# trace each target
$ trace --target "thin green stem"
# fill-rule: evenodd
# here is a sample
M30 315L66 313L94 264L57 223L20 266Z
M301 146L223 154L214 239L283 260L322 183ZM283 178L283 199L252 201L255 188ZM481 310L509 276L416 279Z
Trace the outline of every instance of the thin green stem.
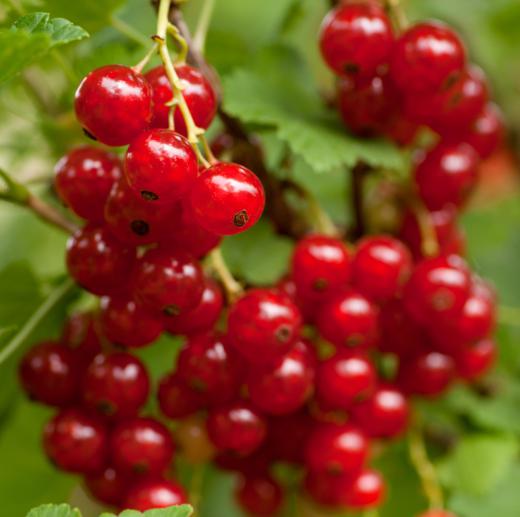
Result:
M215 0L205 0L201 10L196 29L194 34L193 41L193 46L196 52L204 54L204 51L207 34L214 9L215 4Z
M235 279L225 263L220 247L213 250L208 257L210 266L216 274L224 287L229 304L233 302L243 293L243 289L240 283Z
M413 211L416 218L420 233L421 239L421 249L424 256L429 257L437 256L440 250L437 235L431 219L431 215L422 202L417 199L414 199L411 205Z
M110 22L111 26L120 33L136 43L145 47L149 47L150 41L147 37L130 25L121 19L114 16L110 16Z
M402 5L401 0L385 0L385 5L388 11L393 18L396 27L399 32L405 31L409 26L409 21L407 16Z
M55 49L51 53L52 57L61 68L69 81L73 84L79 83L79 78L76 72L67 59L63 55L59 50Z
M75 284L70 278L68 278L49 295L21 328L0 352L0 364L4 363L30 336L51 310L65 297L66 297L73 288Z
M150 49L146 54L141 61L139 61L136 65L132 67L135 72L140 73L141 73L144 68L148 63L153 56L155 52L156 52L158 47L157 43L154 43Z

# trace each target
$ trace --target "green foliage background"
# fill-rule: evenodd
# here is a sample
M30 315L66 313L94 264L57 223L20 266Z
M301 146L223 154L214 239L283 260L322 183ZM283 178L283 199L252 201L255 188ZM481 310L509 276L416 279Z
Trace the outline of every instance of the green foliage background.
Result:
M270 167L277 173L282 158L288 151L294 160L294 178L314 191L323 205L338 222L347 223L345 167L352 166L359 157L374 165L406 173L406 160L387 142L366 142L347 136L335 116L323 107L318 94L331 90L332 78L321 63L316 46L316 30L329 2L322 0L218 0L207 43L207 58L221 74L225 96L224 108L260 133ZM0 166L21 181L26 181L50 202L55 203L48 183L56 159L72 145L84 141L71 113L71 103L78 80L93 67L115 62L134 64L145 51L138 41L153 32L154 13L146 0L1 0L0 13ZM446 455L432 449L451 508L462 517L518 517L520 513L520 464L518 460L520 429L520 319L517 311L507 310L500 331L501 363L492 381L498 396L489 398L463 387L456 388L443 402L421 405L426 421L454 433L458 445ZM25 401L16 385L16 362L22 350L38 339L58 337L62 320L70 305L89 302L72 288L55 302L24 340L19 352L0 364L0 515L19 517L38 504L68 501L77 481L50 468L40 449L40 431L50 412ZM0 203L0 348L19 336L36 310L63 287L65 237L20 208ZM404 0L412 18L438 17L455 25L466 37L472 57L487 70L498 100L507 115L513 137L520 131L520 2L516 0ZM474 207L464 218L471 260L477 271L495 282L504 305L520 308L520 206L518 193L512 191L509 197ZM269 221L263 221L250 232L225 240L225 257L236 274L253 283L268 284L285 272L292 244L288 239L275 235ZM377 461L391 483L389 497L380 517L413 517L425 504L403 442L391 446ZM201 511L202 517L240 517L230 497L230 476L206 471ZM164 337L157 345L142 352L156 379L173 360L179 342ZM20 15L38 11L50 13L52 19L41 17L35 23L9 28ZM193 28L202 0L190 0L184 9ZM190 472L180 473L188 481Z

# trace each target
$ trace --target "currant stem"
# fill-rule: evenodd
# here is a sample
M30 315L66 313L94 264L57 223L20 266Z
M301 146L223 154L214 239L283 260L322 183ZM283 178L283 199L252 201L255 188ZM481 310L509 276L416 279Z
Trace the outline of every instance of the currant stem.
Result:
M132 68L135 72L140 73L141 73L144 68L148 63L154 54L157 50L158 46L156 42L153 45L140 62L138 63L134 66Z
M235 279L229 270L224 260L220 246L212 251L209 256L209 263L219 278L226 292L227 298L229 303L233 303L236 299L242 295L243 291L241 284L237 281Z
M432 223L430 215L424 204L417 199L415 199L411 206L416 218L418 224L421 237L421 249L424 256L429 257L437 256L440 252L440 248L435 229Z
M176 59L176 64L182 64L186 62L187 55L189 50L188 45L186 41L182 36L176 26L169 22L168 25L168 33L173 37L175 41L178 45L180 49Z
M351 191L351 200L353 216L353 226L351 235L355 240L364 235L366 230L365 226L364 207L364 181L366 173L371 169L364 163L360 162L353 167L354 168L350 171Z
M129 39L142 46L147 47L149 44L149 40L147 37L119 18L112 16L110 19L110 23L113 28L120 33L125 36Z
M404 10L402 5L401 0L385 0L385 4L387 11L393 16L395 25L399 32L405 31L409 26L409 21L407 16Z
M210 165L211 164L212 165L218 162L218 161L215 156L214 156L208 141L205 135L206 134L202 135L201 135L200 139L204 150L205 155Z
M209 27L215 4L215 0L205 0L200 14L198 22L193 39L193 46L196 51L204 55L204 51L207 34Z

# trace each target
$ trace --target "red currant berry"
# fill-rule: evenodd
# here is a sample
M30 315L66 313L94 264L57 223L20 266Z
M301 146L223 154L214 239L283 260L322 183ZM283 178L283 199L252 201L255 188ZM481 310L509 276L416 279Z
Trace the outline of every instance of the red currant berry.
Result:
M232 401L238 393L241 377L241 365L236 356L234 350L230 350L229 346L225 344L221 336L217 334L200 334L190 337L178 356L177 365L178 374L190 388L204 394L206 400L213 404L222 404Z
M215 463L219 469L226 471L239 473L246 476L267 475L272 466L271 461L271 457L263 445L256 449L253 453L244 455L230 450L221 452L215 456Z
M61 200L77 215L91 222L103 223L104 205L113 185L121 176L121 165L117 157L100 149L89 146L82 146L71 151L58 162L55 168L55 186Z
M393 117L389 119L383 124L382 131L383 135L384 135L401 147L409 146L414 143L419 129L418 124L409 119L409 118L403 111L400 105L398 105Z
M204 407L205 403L205 399L203 394L188 386L184 380L180 378L179 373L166 375L160 382L158 390L158 400L161 411L167 417L173 419L179 419L191 415Z
M279 291L270 289L254 289L249 291L230 308L228 318L228 337L229 341L241 355L254 364L270 362L285 354L291 349L299 335L301 328L302 320L298 309L288 297Z
M109 355L103 354L96 356L86 371L83 381L83 399L87 407L109 417L118 418L126 417L135 415L144 404L148 397L150 386L148 374L144 365L138 358L126 353L114 353Z
M88 364L97 354L101 352L101 343L98 334L97 326L98 322L93 313L89 312L79 312L71 315L64 324L60 340L63 345L73 350L79 364L84 365Z
M217 105L216 95L210 83L200 71L188 65L175 65L175 70L183 85L182 93L196 126L203 129L207 129L215 116ZM159 66L146 73L145 77L152 87L153 95L154 112L151 126L158 128L167 128L170 108L165 104L170 102L173 96L170 83L163 66ZM185 136L187 135L186 126L180 109L176 108L174 115L174 124L175 130Z
M434 91L447 85L462 72L465 64L465 49L458 36L449 27L437 22L427 22L418 24L410 28L397 40L393 50L390 70L393 80L404 92L411 93L421 91Z
M158 248L148 250L137 262L133 276L133 283L137 301L141 303L152 310L161 311L167 315L178 315L195 308L200 302L204 289L204 277L200 265L188 255Z
M320 364L317 372L316 385L317 395L319 399L325 406L337 409L350 409L354 402L367 398L375 388L376 378L375 368L366 356L348 351L341 351Z
M140 417L121 421L113 430L110 442L110 448L115 467L119 468L122 472L130 474L148 474L153 475L162 473L169 466L174 454L174 443L169 431L163 424L151 418Z
M192 216L197 224L216 235L231 235L245 231L256 223L264 210L265 196L263 187L257 176L248 169L240 165L220 162L203 171L197 179L191 193L191 202Z
M362 510L379 506L383 501L385 493L385 483L381 474L376 471L367 469L360 472L350 483L347 489L343 492L342 501L348 507L354 509Z
M206 277L204 289L201 299L198 305L193 309L177 316L173 315L165 319L166 330L173 334L190 335L211 330L218 320L221 313L224 301L221 289L215 281Z
M74 234L68 241L66 261L69 273L81 287L96 295L108 295L116 293L122 289L126 284L135 259L135 253L133 249L127 248L120 243L103 227L86 226Z
M102 297L100 307L100 326L106 338L113 343L120 346L133 348L142 347L154 342L161 334L163 330L163 320L150 312L128 297Z
M257 411L247 404L243 402L238 402L228 405L213 409L208 415L207 426L209 437L217 449L226 451L234 451L241 454L249 454L260 446L266 435L266 423L264 419Z
M313 352L308 350L309 345L300 340L289 353L279 359L272 365L256 365L250 369L247 380L247 384L251 401L258 408L268 414L280 415L292 413L303 406L312 393L315 374Z
M354 422L371 438L392 438L397 436L404 432L408 424L409 410L409 405L405 396L397 389L391 386L380 386L375 391L368 399L357 404L352 407L352 417Z
M79 378L80 370L77 358L72 350L60 344L49 341L38 344L31 348L24 356L19 367L19 375L21 383L25 391L30 398L44 404L57 407L66 406L77 399L79 392Z
M149 127L152 117L152 93L151 88L143 76L128 67L119 65L109 65L93 70L83 79L76 92L75 99L75 107L76 115L80 123L90 135L106 145L117 146L127 145L143 131Z
M145 201L168 203L179 200L189 192L193 185L198 173L197 158L187 139L181 135L169 129L153 129L140 134L128 148L125 158L125 176L131 188L138 192Z
M488 371L496 361L497 351L495 343L492 339L487 338L481 340L474 344L465 347L456 353L455 358L457 373L461 378L470 381L476 380Z
M117 470L112 467L106 467L103 470L89 474L85 478L85 484L90 494L100 502L112 506L120 506L127 491L129 481L128 476L122 474Z
M178 483L164 479L157 479L153 478L140 481L130 486L124 501L123 507L143 512L151 509L160 508L166 508L184 504L188 502L188 498L184 490Z
M329 12L322 24L320 36L320 46L323 57L330 68L339 74L348 74L371 75L382 65L386 64L390 56L394 39L390 21L382 8L373 5L353 4L340 7Z
M62 410L46 424L43 435L43 446L48 457L59 469L77 473L87 473L96 471L103 468L107 458L108 448L108 441L107 430L102 422L98 417L91 415L80 409L71 408Z
M386 236L367 237L359 243L352 265L352 274L354 285L361 293L374 300L380 302L387 301L399 293L402 286L408 279L411 273L412 265L412 258L407 248L399 240Z
M436 352L427 352L413 358L408 359L400 364L397 380L399 386L403 388L405 392L428 397L436 397L446 390L454 378L455 368L452 358L443 354Z
M299 241L294 250L292 260L292 277L296 286L298 296L305 300L322 301L347 285L351 276L351 259L350 254L344 243L337 239L330 237L318 235L311 235Z
M466 144L450 145L442 143L427 153L417 166L415 172L415 181L421 198L429 210L438 210L449 204L459 207L464 204L477 182L478 167L479 161L478 156L472 148Z
M239 481L239 484L235 492L235 496L242 509L249 515L260 516L271 516L276 515L281 508L283 503L283 489L279 483L269 476L242 476Z
M343 508L342 498L345 487L350 483L351 477L350 473L345 476L332 474L325 472L318 472L310 470L306 472L305 478L303 484L305 492L314 502L321 506L331 510Z
M315 428L309 437L306 448L306 464L311 471L324 472L340 476L344 474L352 474L361 470L368 457L369 449L368 440L360 430L350 425L342 425L324 424Z
M452 322L459 317L470 294L471 286L471 280L467 265L457 256L440 256L435 258L426 259L417 265L409 281L404 290L404 304L407 311L415 320L429 328L435 328L439 323Z
M339 294L330 299L319 311L317 318L317 326L322 337L339 347L357 347L366 349L376 343L378 336L378 309L364 296L354 291L350 290Z

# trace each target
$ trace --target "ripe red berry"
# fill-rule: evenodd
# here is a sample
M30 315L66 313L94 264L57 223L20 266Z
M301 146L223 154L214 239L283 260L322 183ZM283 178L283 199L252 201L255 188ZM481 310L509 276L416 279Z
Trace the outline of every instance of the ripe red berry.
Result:
M409 29L397 40L393 49L390 69L393 80L404 92L410 93L422 91L435 91L450 84L450 81L457 79L465 66L465 49L458 36L449 27L437 22L428 22L415 25Z
M284 294L276 290L268 289L254 289L249 291L229 309L227 335L230 342L242 356L254 364L265 363L272 361L288 352L299 336L302 320L298 309L292 301Z
M264 419L256 410L246 403L242 402L238 402L232 404L213 409L209 413L207 423L207 428L209 436L216 448L225 451L232 451L242 454L248 454L258 448L264 440L266 435L266 423Z
M333 297L320 309L317 318L317 326L322 337L339 347L353 347L365 349L374 345L378 337L378 310L366 297L352 290L348 290Z
M287 354L280 358L273 365L253 365L248 373L247 384L250 398L253 404L265 413L277 415L289 414L303 406L312 393L315 372L313 352L309 349L310 345L301 340Z
M108 452L108 442L107 429L99 418L75 407L62 410L45 425L43 436L43 446L48 457L59 469L77 473L87 473L96 471L102 468L105 464Z
M129 482L128 476L122 474L117 470L109 466L100 471L88 474L85 478L85 484L90 494L100 502L113 506L120 506L127 491Z
M115 467L119 468L123 473L154 475L163 473L172 460L174 452L174 444L170 432L163 424L151 418L140 417L121 421L113 430L110 441L111 456Z
M205 404L205 399L204 394L188 386L184 380L180 378L179 373L175 373L166 376L160 381L158 391L158 400L160 409L165 416L172 419L176 419L183 418L192 414L203 408Z
M316 383L317 397L326 407L349 410L355 402L367 398L375 388L376 378L375 368L367 357L361 354L347 351L341 351L320 364L317 371Z
M205 399L213 404L222 404L232 401L238 393L241 377L241 365L233 350L224 342L221 335L208 333L209 334L198 334L190 337L178 356L177 365L178 374L189 387L205 395Z
M325 471L316 472L309 469L306 473L303 484L305 492L312 500L320 506L332 510L338 510L343 508L342 497L346 487L351 482L352 474L341 475L331 474Z
M468 144L451 145L442 143L428 152L418 164L415 171L415 181L421 198L430 210L441 210L445 205L452 204L458 207L462 206L477 183L479 158L475 151Z
M231 235L245 231L256 223L264 210L265 196L263 187L257 176L250 170L240 165L220 162L203 171L196 180L191 193L191 204L192 216L195 222L210 232L217 235Z
M455 359L457 373L460 377L466 380L472 381L477 379L489 370L495 362L497 354L495 342L490 338L480 340L476 343L467 346L456 352Z
M345 74L372 75L382 65L386 64L390 56L394 39L390 21L382 8L372 5L354 4L340 7L329 12L322 24L320 35L320 46L323 57L330 68L339 74Z
M86 406L105 416L116 418L126 417L135 415L147 400L150 387L150 383L147 371L144 365L138 358L126 353L114 353L109 355L103 354L96 356L88 368L83 379L83 399Z
M159 248L148 250L137 262L133 274L133 284L136 300L152 310L161 311L166 315L178 315L195 308L200 302L204 289L204 277L200 265L188 255Z
M109 295L119 292L126 284L135 259L135 251L124 246L118 241L103 227L86 226L70 237L67 246L66 262L69 273L81 287L96 295Z
M399 294L401 287L408 279L411 273L412 263L410 252L401 242L394 238L387 236L379 236L377 237L367 237L360 242L352 263L352 275L354 286L363 294L369 298L379 302L386 301Z
M123 507L143 512L155 508L165 508L184 504L188 502L188 498L183 488L177 483L169 480L152 478L140 481L130 486L127 494L124 500Z
M55 168L55 186L60 198L75 214L91 222L102 223L104 215L104 205L113 185L121 176L121 165L119 160L116 156L91 146L84 146L72 150L59 160Z
M391 386L380 386L375 391L368 399L360 402L352 407L352 417L354 422L371 438L392 438L402 433L407 428L409 413L409 406L406 397L397 389Z
M190 335L211 330L217 322L222 310L224 301L221 289L215 281L206 277L202 296L198 305L193 309L176 316L172 315L165 319L166 330L174 334Z
M152 202L170 203L184 197L193 186L198 173L197 158L187 139L181 135L169 129L153 129L142 133L132 142L127 151L125 158L125 176L130 187L140 194L144 200Z
M149 127L152 117L152 93L151 88L143 76L128 67L119 65L108 65L93 70L82 80L76 92L75 99L75 109L78 120L88 133L101 142L107 145L118 146L127 145L143 131Z
M97 329L98 321L95 315L91 312L79 312L71 315L65 322L60 339L61 343L72 350L80 365L88 365L94 357L101 352L101 344Z
M163 330L163 320L155 314L143 307L127 296L120 296L116 297L102 297L100 305L100 326L103 333L108 340L117 345L133 348L142 347L154 342L161 334Z
M349 486L343 493L341 498L343 503L350 508L355 509L362 510L379 506L382 502L385 494L385 483L381 474L375 470L366 469L357 474L351 481Z
M260 476L242 476L236 489L235 496L242 509L249 515L260 516L271 516L276 514L281 509L283 502L283 489L279 483L269 476Z
M344 243L337 239L330 237L318 235L311 235L299 241L294 250L292 260L292 276L296 286L298 296L305 300L322 301L334 293L346 286L351 276L351 259L350 254Z
M22 386L30 398L44 404L55 406L65 406L76 400L79 394L79 382L80 366L76 356L70 348L54 342L48 341L33 346L23 357L19 367L19 375Z
M309 437L306 448L306 464L311 471L324 472L340 476L344 474L352 474L359 471L363 466L368 458L369 446L367 438L359 429L351 425L342 425L324 424L315 428Z
M185 64L178 64L174 67L183 85L182 93L197 127L207 129L215 116L217 105L216 95L210 83L199 70ZM152 122L152 126L158 128L168 128L168 117L170 109L166 104L171 101L173 96L170 83L163 66L158 66L145 74L146 79L152 86L154 110ZM175 130L185 136L187 135L186 126L180 109L176 108L174 114L174 124Z

